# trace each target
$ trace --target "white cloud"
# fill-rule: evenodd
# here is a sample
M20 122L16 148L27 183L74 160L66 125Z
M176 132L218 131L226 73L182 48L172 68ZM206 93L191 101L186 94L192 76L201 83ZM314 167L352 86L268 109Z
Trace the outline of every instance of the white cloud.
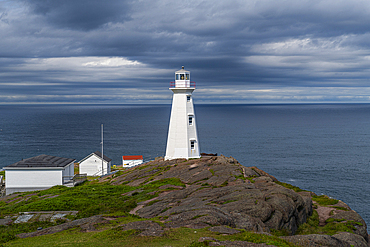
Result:
M116 67L132 65L134 66L137 65L141 65L143 64L137 61L133 61L129 60L126 58L115 57L111 58L101 57L92 57L94 58L89 58L94 61L92 61L85 63L81 64L84 66L93 67Z

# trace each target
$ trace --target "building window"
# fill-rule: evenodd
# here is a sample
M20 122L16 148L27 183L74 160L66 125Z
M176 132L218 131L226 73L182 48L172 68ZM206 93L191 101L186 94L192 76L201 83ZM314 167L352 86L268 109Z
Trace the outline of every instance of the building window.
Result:
M184 74L180 74L180 80L184 80Z
M189 125L193 125L193 116L189 116Z
M190 102L191 96L189 95L187 95L187 102Z
M190 76L189 74L186 74L186 80L189 80Z
M176 74L176 80L179 80L180 79L180 75L178 74Z
M196 149L195 148L195 142L193 139L191 142L190 140L190 145L192 150Z

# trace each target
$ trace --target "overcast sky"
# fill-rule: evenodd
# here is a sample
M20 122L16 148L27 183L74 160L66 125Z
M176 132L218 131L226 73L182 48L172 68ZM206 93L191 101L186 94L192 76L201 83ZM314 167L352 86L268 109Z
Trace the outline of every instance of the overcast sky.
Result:
M180 1L168 0L105 1L91 0L0 0L0 104L15 103L171 103L172 93L169 89L169 82L174 80L174 72L183 66L191 72L191 80L196 82L197 88L194 94L195 103L257 103L370 102L370 0L322 0L262 0L220 1L184 0Z

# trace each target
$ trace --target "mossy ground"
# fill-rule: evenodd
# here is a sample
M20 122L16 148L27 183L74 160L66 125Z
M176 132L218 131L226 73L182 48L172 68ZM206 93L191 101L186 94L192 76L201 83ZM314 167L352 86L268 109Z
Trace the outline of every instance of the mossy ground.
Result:
M321 196L313 195L312 198L312 200L318 203L319 205L324 206L333 205L337 204L339 200L334 199L329 197L325 195L319 195Z
M274 182L289 189L291 189L295 191L296 192L302 192L307 190L303 190L296 186L294 186L290 184L278 181Z
M330 218L326 221L326 225L324 226L319 226L319 218L318 214L315 209L312 216L307 220L307 222L299 226L298 230L296 234L300 235L315 234L320 234L333 235L339 232L347 232L352 233L357 229L353 226L362 224L357 222L351 221L341 220Z
M290 247L297 246L286 241L273 236L269 236L261 234L252 233L244 231L238 234L228 236L212 232L204 228L204 229L179 228L167 230L162 237L149 237L137 236L140 231L136 230L121 231L120 227L114 227L106 230L94 232L83 232L78 228L69 229L69 230L53 234L37 237L14 240L5 244L4 246L93 246L106 246L104 247L113 246L151 246L155 247L166 246L180 247L185 246L209 246L204 243L199 243L198 241L200 237L211 237L223 241L228 240L233 241L237 240L246 241L257 243L264 243L277 246L286 247Z

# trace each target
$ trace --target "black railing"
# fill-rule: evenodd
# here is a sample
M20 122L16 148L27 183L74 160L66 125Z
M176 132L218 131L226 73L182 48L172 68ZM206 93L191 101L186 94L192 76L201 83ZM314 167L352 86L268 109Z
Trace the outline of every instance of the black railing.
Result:
M73 178L73 183L74 185L78 185L78 184L82 183L87 180L87 174L76 174Z

